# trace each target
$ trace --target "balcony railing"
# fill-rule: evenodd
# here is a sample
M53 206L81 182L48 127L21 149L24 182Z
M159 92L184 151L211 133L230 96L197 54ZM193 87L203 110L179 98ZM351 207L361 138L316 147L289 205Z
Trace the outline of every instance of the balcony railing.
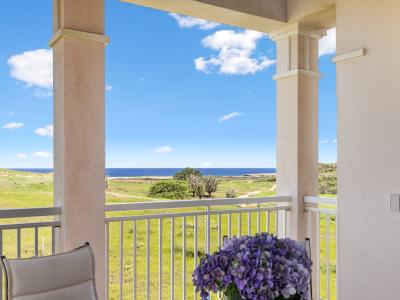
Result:
M106 212L113 214L118 213L118 216L107 216L106 223L107 255L106 259L108 275L106 279L108 286L107 296L113 299L198 299L191 282L191 275L202 254L214 252L222 245L224 237L246 234L254 234L262 231L266 231L285 236L286 211L290 209L289 197L264 197L262 198L248 198L193 200L164 201L107 205Z
M49 207L47 208L10 209L0 209L0 255L5 255L11 258L17 258L55 254L55 237L57 228L60 227L60 222L54 218L61 214L61 209L57 207ZM0 299L6 299L5 294L4 283L2 279L2 272L0 272Z
M290 207L290 197L263 197L252 198L158 201L107 205L105 230L106 234L107 299L198 299L191 284L191 274L201 255L215 251L222 245L224 237L255 233L265 231L282 236L286 236L286 214ZM46 208L12 209L0 210L0 254L10 257L28 257L36 255L47 255L55 252L55 235L60 223L54 218L60 215L61 209L56 207ZM310 217L317 215L317 237L317 246L320 254L317 263L318 299L329 300L336 299L336 198L305 197L306 209ZM0 283L0 299L4 299L4 288Z
M309 214L309 218L316 214L317 218L317 247L319 255L317 261L317 299L330 300L337 299L337 260L336 256L337 250L337 236L336 217L337 199L335 198L317 197L305 197L306 206L306 210Z

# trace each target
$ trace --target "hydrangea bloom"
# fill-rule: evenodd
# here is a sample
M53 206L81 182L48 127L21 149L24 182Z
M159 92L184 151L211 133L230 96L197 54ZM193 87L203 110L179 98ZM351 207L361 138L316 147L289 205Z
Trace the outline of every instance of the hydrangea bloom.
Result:
M203 299L207 299L210 293L219 291L227 293L233 290L243 299L271 300L280 298L287 299L295 296L306 297L308 293L312 262L308 257L305 247L300 243L289 238L281 239L267 233L262 233L255 236L232 237L219 251L212 255L207 255L201 259L200 263L193 273L193 283Z

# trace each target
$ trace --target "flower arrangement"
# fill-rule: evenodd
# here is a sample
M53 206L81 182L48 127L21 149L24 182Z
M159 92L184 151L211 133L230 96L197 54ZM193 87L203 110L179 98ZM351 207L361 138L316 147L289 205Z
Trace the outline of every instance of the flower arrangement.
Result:
M293 300L307 299L309 292L309 285L312 263L303 244L289 238L281 239L267 233L262 233L252 236L234 237L228 240L222 248L211 256L207 254L203 257L193 273L193 283L203 299L208 299L211 292L222 292L228 300L254 299L260 300L289 299Z

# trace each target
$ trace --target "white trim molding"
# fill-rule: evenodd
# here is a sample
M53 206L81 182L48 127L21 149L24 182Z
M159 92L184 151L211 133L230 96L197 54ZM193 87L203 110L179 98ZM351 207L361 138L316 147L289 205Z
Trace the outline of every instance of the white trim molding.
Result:
M360 57L366 55L366 50L365 48L361 48L356 50L350 51L346 53L340 54L333 57L332 60L333 63L337 63Z
M100 34L81 31L64 28L60 28L57 32L56 31L51 39L50 38L49 45L50 47L54 47L54 46L57 42L63 38L71 38L89 41L100 43L106 45L109 43L109 37L105 35Z
M280 29L272 32L268 34L268 37L274 41L293 35L302 35L312 37L319 39L325 36L326 34L326 30L322 29L316 29L303 25L304 24L294 23L296 24L291 24Z
M311 71L303 69L295 69L287 72L282 73L274 75L273 78L273 80L278 80L295 76L303 75L308 77L318 79L322 78L322 73L314 71Z

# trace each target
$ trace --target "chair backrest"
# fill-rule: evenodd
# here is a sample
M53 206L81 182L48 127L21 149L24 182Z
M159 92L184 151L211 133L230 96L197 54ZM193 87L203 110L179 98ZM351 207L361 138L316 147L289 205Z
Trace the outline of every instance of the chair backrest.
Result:
M97 300L94 271L95 265L93 253L89 244L87 242L84 246L68 252L49 256L18 259L7 259L2 256L2 266L5 272L7 289L7 300Z

